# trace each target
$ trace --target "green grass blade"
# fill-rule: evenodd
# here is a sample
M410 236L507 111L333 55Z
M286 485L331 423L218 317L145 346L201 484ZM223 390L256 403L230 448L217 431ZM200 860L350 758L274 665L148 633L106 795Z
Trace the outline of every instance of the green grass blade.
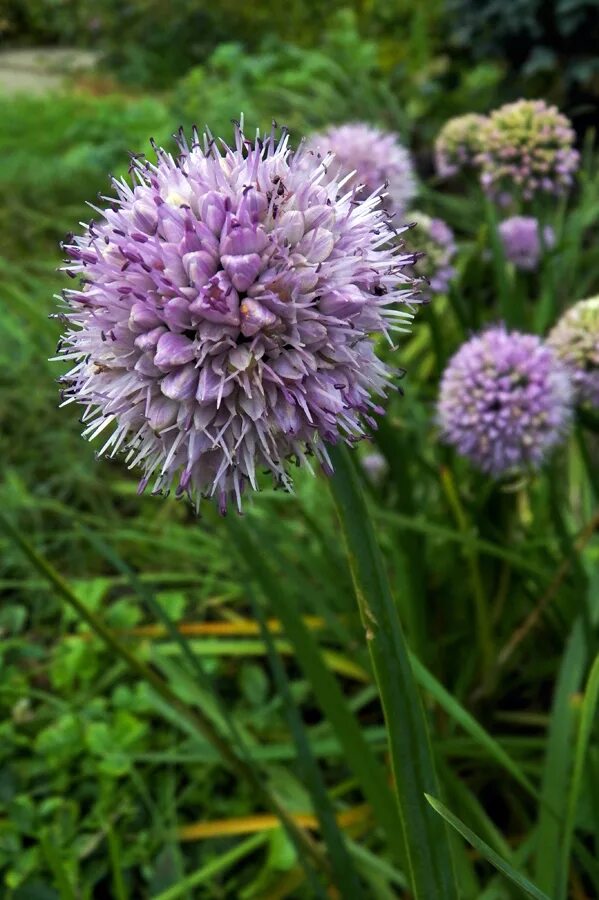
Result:
M234 864L244 859L265 843L270 836L266 831L254 835L239 843L228 851L222 854L186 877L176 884L154 896L151 900L178 900L191 889L205 884Z
M561 880L559 873L568 781L572 767L573 735L576 714L570 698L580 690L585 668L586 648L585 631L581 616L574 624L563 655L557 680L548 734L541 786L541 801L538 821L534 876L536 883L551 896L555 897Z
M484 857L490 863L525 894L537 900L550 900L549 896L542 892L531 882L508 863L501 857L437 799L427 794L426 798L433 809Z
M493 202L481 190L481 195L488 232L496 290L502 320L510 327L520 327L523 323L523 314L512 286L509 282L507 265L499 230L496 208Z
M296 748L298 776L308 789L320 826L322 836L327 846L335 885L340 891L342 895L360 900L364 896L358 876L355 870L343 836L338 826L322 775L311 748L309 738L298 708L294 701L286 673L272 636L269 631L261 602L254 596L251 586L249 590L254 615L260 626L260 631L265 644L272 674L278 693L282 700L290 730Z
M187 663L189 669L198 680L200 686L216 709L222 724L221 729L224 733L228 732L237 752L250 766L254 764L242 735L226 704L205 671L198 655L194 652L191 644L178 629L162 605L156 599L150 587L142 582L117 552L98 535L83 527L83 531L89 541L107 561L111 563L127 580L140 599L163 625L170 638L181 651L183 658ZM171 683L177 683L175 675Z
M314 637L304 624L302 617L293 600L285 590L281 590L273 571L260 545L244 524L232 517L226 517L232 538L232 546L237 549L240 561L247 573L268 599L294 648L296 658L309 681L318 704L327 718L343 749L346 760L358 780L365 797L372 806L375 818L385 833L395 860L403 861L405 855L399 816L386 779L385 771L374 755L357 720L348 707L346 700L337 681L324 662L320 649Z
M426 606L424 601L425 593L425 577L422 556L419 551L420 537L414 531L405 531L402 536L402 540L398 541L400 557L404 560L405 582L404 590L407 594L405 605L406 612L409 617L407 625L412 645L420 657L426 660L430 644L427 638ZM376 435L376 442L386 459L395 485L399 494L399 501L405 515L412 519L418 510L414 498L413 485L409 465L409 455L408 442L398 429L393 427L388 420L382 417Z
M29 542L12 522L0 510L0 524L30 562L52 587L61 599L66 602L105 644L124 662L131 672L150 686L164 704L184 720L190 730L201 736L214 746L224 763L240 777L247 780L262 800L279 818L297 847L320 868L327 868L327 863L307 832L297 826L276 797L267 787L257 771L245 759L238 757L227 740L221 736L209 718L198 708L192 709L185 705L171 689L165 680L120 642L99 617L80 600L66 581L52 566Z
M40 834L39 839L42 853L54 879L55 885L59 892L61 900L77 900L77 894L71 883L69 876L62 860L60 851L57 848L56 841L48 829L44 829Z
M559 878L556 895L556 900L565 900L567 893L568 876L570 865L572 841L575 828L575 822L582 781L584 766L592 730L595 720L595 713L599 698L599 655L594 660L588 680L580 713L580 721L576 745L573 769L569 787L560 853Z
M333 447L332 458L335 473L330 482L346 544L356 594L386 720L395 791L402 824L413 895L424 900L451 900L457 893L448 835L445 826L432 814L424 799L424 793L438 790L426 719L411 665L401 626L384 567L354 466L346 447Z
M456 699L412 653L410 657L415 678L423 689L427 691L454 721L458 724L504 769L533 797L538 797L538 793L530 781L509 755L501 746Z

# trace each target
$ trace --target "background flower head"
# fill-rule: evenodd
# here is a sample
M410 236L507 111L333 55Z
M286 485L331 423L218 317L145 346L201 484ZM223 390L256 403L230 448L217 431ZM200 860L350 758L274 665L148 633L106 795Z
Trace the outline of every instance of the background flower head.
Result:
M484 116L474 113L470 113L449 119L443 126L436 139L434 149L435 166L437 174L443 178L449 178L474 165L475 158L480 149L480 141L481 129L486 120Z
M431 217L423 213L411 211L406 218L415 226L405 234L405 243L409 250L422 252L422 256L418 258L415 269L416 273L426 280L421 286L421 290L424 296L446 292L455 273L452 261L456 254L457 248L453 231L443 220Z
M194 132L191 147L180 134L178 159L159 149L155 165L138 158L133 165L133 185L116 180L117 198L84 233L67 244L67 274L84 276L80 287L65 291L67 329L60 354L75 365L64 378L66 401L84 404L85 437L107 436L100 453L125 451L128 463L143 467L142 490L151 480L154 491L166 490L175 479L177 495L216 495L222 511L232 496L238 505L246 483L256 488L256 469L268 469L279 483L289 486L288 464L304 462L311 453L328 466L325 442L358 441L386 392L392 371L375 356L372 334L387 333L407 320L410 277L405 271L414 258L391 248L392 229L376 195L358 204L353 191L326 175L326 164L302 149L292 155L286 134L247 141L239 127L233 149Z
M579 163L579 153L574 147L575 133L568 119L555 107L542 100L520 100L501 107L490 114L481 130L481 150L476 159L481 171L481 182L486 192L494 198L518 195L527 201L539 194L562 195L570 187Z
M542 241L538 219L528 216L513 216L501 222L499 226L499 232L506 259L519 269L525 271L533 271L537 268L542 255L543 249L549 249L555 245L555 236L551 226L544 226L542 233Z
M547 342L567 368L575 388L578 402L599 408L599 296L577 302L566 311L550 333Z
M484 472L495 476L539 467L549 452L564 436L571 418L571 386L566 372L551 349L543 344L537 336L507 330L502 325L493 327L473 337L460 347L448 364L442 379L438 404L438 413L443 439Z
M349 123L344 125L331 127L327 131L310 136L307 146L310 150L323 156L333 152L334 158L328 166L331 176L338 180L353 172L348 184L358 189L358 198L363 199L386 184L384 204L388 211L402 213L416 194L416 183L413 164L408 150L402 146L395 134L386 132L364 123Z

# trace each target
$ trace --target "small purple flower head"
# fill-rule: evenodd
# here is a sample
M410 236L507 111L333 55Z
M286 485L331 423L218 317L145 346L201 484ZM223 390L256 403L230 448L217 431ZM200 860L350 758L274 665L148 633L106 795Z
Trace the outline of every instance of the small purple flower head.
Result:
M361 465L367 477L372 484L379 485L383 480L388 470L388 465L384 456L379 451L372 451L361 457Z
M558 362L553 351L542 343L537 336L508 331L501 325L490 328L463 344L449 362L441 381L438 413L443 439L485 473L495 476L539 468L548 453L566 433L571 417L571 385L565 369Z
M534 217L522 216L513 216L501 222L499 226L499 232L506 259L519 269L523 271L534 271L538 266L543 250L551 249L555 243L555 236L552 228L548 225L543 228L542 235L542 243L538 220Z
M385 132L364 123L350 123L332 128L325 132L312 135L308 140L308 149L322 156L333 152L334 160L327 166L330 176L339 181L345 176L352 175L346 183L351 187L356 187L358 199L362 199L377 190L386 185L383 201L388 213L403 213L416 194L416 183L413 165L409 152L400 144L395 134Z
M223 513L232 497L239 509L245 485L256 488L256 470L269 469L277 483L290 488L289 466L313 455L330 471L326 442L359 441L388 388L393 373L374 353L374 339L411 319L410 267L415 259L392 247L394 232L376 193L357 204L354 191L325 176L328 159L322 162L302 148L293 155L285 132L249 141L238 126L233 148L194 133L191 147L180 133L177 159L159 148L155 165L139 158L132 161L133 184L115 180L117 198L84 233L67 244L69 276L82 276L80 285L64 292L67 327L59 356L75 364L63 379L65 401L84 404L85 436L91 439L103 433L105 441L100 453L124 452L130 465L144 468L140 491L151 481L154 492L166 491L175 479L177 496L188 495L198 504L201 496L215 496Z
M480 150L480 138L482 127L486 121L486 117L475 113L470 113L447 120L436 138L434 150L435 168L440 178L448 178L456 176L460 171L474 167L476 156Z
M420 212L410 212L406 218L415 225L405 236L405 241L407 248L415 252L417 248L424 254L418 261L415 268L416 273L426 281L421 288L423 296L428 299L431 295L445 293L448 289L450 283L455 274L455 269L452 262L457 250L454 234L448 225L440 219L430 217Z
M599 409L599 296L577 302L567 310L549 334L548 343L568 370L576 392L577 402Z
M481 171L481 183L488 194L495 199L518 196L527 201L540 194L563 195L571 185L579 163L579 154L574 148L575 133L568 119L554 106L548 105L542 100L520 100L500 107L489 116L481 131L481 150L475 159Z

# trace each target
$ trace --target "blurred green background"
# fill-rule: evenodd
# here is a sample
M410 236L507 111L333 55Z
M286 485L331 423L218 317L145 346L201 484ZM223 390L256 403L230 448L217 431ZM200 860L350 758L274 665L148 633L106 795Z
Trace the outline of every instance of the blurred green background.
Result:
M272 118L291 127L293 140L333 123L362 120L396 132L413 153L421 182L418 208L451 222L460 245L456 286L467 322L455 321L445 297L420 319L397 355L408 371L405 399L395 398L377 442L389 465L380 483L366 487L411 646L453 698L480 721L497 745L482 744L428 685L426 697L440 773L453 809L507 859L530 872L553 898L551 867L565 836L558 823L567 808L579 695L596 645L599 547L592 527L598 496L596 425L578 431L544 478L502 492L438 445L432 410L441 367L470 329L493 317L496 296L487 225L475 194L449 191L432 176L432 143L442 123L457 113L488 110L522 96L552 100L573 120L584 155L584 179L564 215L564 242L540 276L517 276L523 302L532 304L549 284L559 307L599 291L599 191L593 132L599 104L599 4L594 0L334 0L180 1L146 0L0 0L0 505L79 596L161 673L186 704L223 716L210 691L216 690L269 781L292 812L309 812L313 805L288 727L286 703L267 662L229 530L208 508L198 521L183 504L136 496L136 477L119 462L96 461L71 409L58 410L57 364L50 362L61 326L48 318L61 287L59 241L90 215L84 203L109 190L108 176L127 173L128 152L150 152L149 137L168 147L175 128L195 123L229 139L232 119L244 113L247 126L269 128ZM316 896L285 833L258 827L255 838L228 837L222 820L262 813L252 793L166 705L86 631L12 540L2 536L0 633L0 897L21 900L89 898L263 898ZM384 731L330 499L321 480L303 472L294 497L266 490L250 504L244 522L274 567L277 588L300 613L316 617L322 656L378 760L384 762ZM349 831L368 897L408 896L374 810L364 812L364 786L348 764L342 742L288 636L278 646L291 690L336 809L355 815ZM598 831L592 808L599 802L599 746L594 742L571 829L578 828L578 847L567 880L568 896L591 899L597 886ZM464 898L505 899L522 895L460 843L459 856ZM482 654L473 618L473 597L482 593L492 616L494 665L481 679ZM160 608L175 622L226 623L222 631L159 641ZM502 763L501 750L547 803L544 807ZM178 828L208 822L208 836L184 836Z

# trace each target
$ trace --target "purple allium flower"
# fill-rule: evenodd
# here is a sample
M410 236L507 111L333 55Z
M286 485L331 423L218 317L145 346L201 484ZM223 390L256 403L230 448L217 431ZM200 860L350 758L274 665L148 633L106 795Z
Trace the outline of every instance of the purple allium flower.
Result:
M388 212L403 213L417 192L413 165L410 154L399 142L395 134L385 132L364 123L350 123L332 128L325 132L312 135L307 142L308 149L323 156L333 152L334 158L327 167L331 177L337 180L351 174L348 185L356 188L358 198L363 199L386 184L383 202Z
M568 370L575 389L578 402L592 406L599 409L599 296L577 302L565 312L549 334L547 342Z
M446 122L437 136L434 149L435 167L438 175L442 178L453 177L462 170L473 167L476 156L480 149L480 138L482 126L486 121L486 117L475 113L471 113L455 117Z
M481 129L481 151L475 159L481 170L481 183L486 192L495 199L519 194L524 200L530 200L538 194L562 195L570 186L579 163L579 154L574 148L575 133L569 121L555 106L551 106L540 100L520 100L500 107L489 116Z
M66 401L84 404L85 436L92 439L103 433L107 438L99 453L125 451L128 464L144 468L140 491L151 481L154 492L167 490L175 478L177 495L216 496L222 512L233 497L239 509L245 485L256 487L256 469L268 469L278 483L290 488L288 467L312 454L330 471L325 442L357 442L380 408L372 397L384 397L393 373L374 353L374 336L397 329L412 317L409 267L415 259L392 248L393 231L376 192L358 204L353 191L326 177L326 164L303 149L291 154L286 133L248 141L238 126L233 149L194 132L191 148L180 132L178 159L158 148L156 164L133 159L133 184L114 180L117 198L84 233L67 244L69 276L83 276L79 287L64 292L68 327L59 356L76 364L64 378Z
M407 248L416 252L416 248L424 254L418 260L415 270L418 275L426 279L427 284L422 286L423 296L428 297L432 294L438 294L446 292L455 273L455 269L452 262L457 250L453 232L445 222L437 218L432 218L422 213L416 212L410 212L406 217L409 221L414 223L414 228L406 234L405 241Z
M525 271L533 271L537 268L543 249L551 249L555 243L555 236L552 228L548 225L544 227L542 232L543 242L539 230L539 223L536 218L525 216L513 216L501 222L499 226L499 232L506 259L519 269Z
M571 418L571 386L567 373L557 360L553 351L542 343L538 336L508 331L500 324L478 334L462 345L449 362L442 378L437 411L443 438L484 472L495 476L539 467L552 447L565 435Z

